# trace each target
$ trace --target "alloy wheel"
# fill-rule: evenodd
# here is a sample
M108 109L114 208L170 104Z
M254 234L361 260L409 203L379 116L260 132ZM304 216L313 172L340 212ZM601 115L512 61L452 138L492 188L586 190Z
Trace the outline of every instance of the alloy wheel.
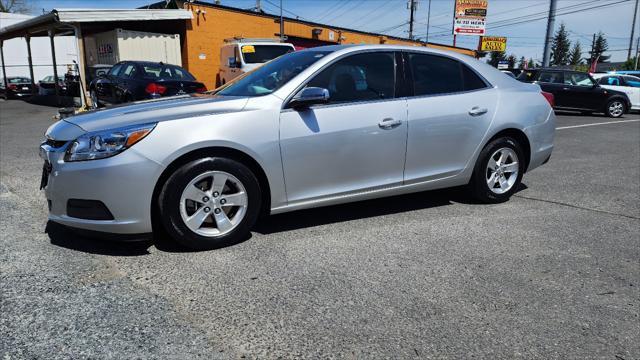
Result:
M621 101L614 101L609 104L609 111L610 115L614 117L618 117L622 115L624 111L624 106Z
M180 200L180 214L186 226L193 232L205 237L218 237L228 233L235 229L242 220L247 212L248 198L244 185L234 176L224 171L209 171L199 175L189 182L182 192Z
M509 191L515 185L519 172L519 166L517 154L514 150L506 147L503 147L494 152L487 163L486 174L486 183L491 191L496 194L503 194Z

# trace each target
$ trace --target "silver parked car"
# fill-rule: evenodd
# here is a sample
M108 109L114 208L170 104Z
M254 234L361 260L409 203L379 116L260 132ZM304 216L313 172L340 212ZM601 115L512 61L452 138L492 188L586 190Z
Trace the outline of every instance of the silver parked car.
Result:
M468 184L475 198L488 203L506 201L516 190L524 174L549 160L553 147L555 119L550 103L553 99L536 85L521 83L466 55L423 48L377 45L319 47L284 55L218 89L214 94L189 95L141 102L82 114L57 122L48 129L40 153L45 161L42 183L50 208L49 220L75 228L108 233L135 234L152 232L152 223L160 223L177 242L194 249L210 249L244 240L260 215Z

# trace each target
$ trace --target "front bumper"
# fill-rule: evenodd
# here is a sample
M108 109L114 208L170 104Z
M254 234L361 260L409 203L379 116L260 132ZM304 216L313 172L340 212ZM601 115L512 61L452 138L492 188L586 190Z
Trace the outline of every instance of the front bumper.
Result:
M45 194L49 204L49 220L70 227L97 232L121 234L139 234L151 232L151 203L155 185L165 167L145 157L132 148L110 158L88 161L64 162L64 151L69 143L56 149L44 144L40 147L40 156L51 165L51 170L46 179ZM91 220L74 217L67 215L67 205L70 199L93 200L102 202L113 216L113 220Z

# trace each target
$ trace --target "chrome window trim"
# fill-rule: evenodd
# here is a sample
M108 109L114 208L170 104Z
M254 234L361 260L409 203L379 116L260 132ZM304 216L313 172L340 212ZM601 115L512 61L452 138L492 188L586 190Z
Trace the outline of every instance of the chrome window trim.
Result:
M338 107L358 105L365 104L369 104L385 102L396 101L406 101L409 97L403 97L395 98L373 100L366 100L354 102L349 102L329 104L319 104L313 105L308 107L308 109L318 110L322 109ZM295 112L299 111L292 108L283 108L280 113Z
M401 50L393 49L368 49L364 50L360 50L347 53L340 55L314 72L293 91L286 97L281 106L281 113L285 110L294 110L288 107L290 100L321 72L330 66L343 59L350 56L366 53L382 52L395 54L397 52L401 52ZM398 65L394 54L393 58L394 64L394 95L391 99L370 100L366 100L354 102L348 102L336 104L328 104L324 105L320 104L315 106L309 108L320 107L324 107L336 105L340 105L357 104L393 100L397 100L395 92L397 79L396 77Z

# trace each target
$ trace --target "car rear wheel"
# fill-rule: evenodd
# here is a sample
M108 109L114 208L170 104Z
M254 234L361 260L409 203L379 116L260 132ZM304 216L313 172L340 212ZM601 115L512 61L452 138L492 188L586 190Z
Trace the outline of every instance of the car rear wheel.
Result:
M605 110L606 115L613 118L617 118L622 116L626 111L626 106L622 100L618 99L614 99L609 101Z
M486 145L479 155L470 184L470 189L473 197L482 202L489 203L498 203L508 200L512 194L516 191L521 181L524 171L524 159L523 152L517 141L509 137L505 137L494 140Z
M182 166L167 180L159 196L160 211L165 228L174 240L182 245L195 250L208 250L230 245L245 240L258 217L261 205L261 194L258 182L253 173L243 164L231 159L211 157L193 161Z

